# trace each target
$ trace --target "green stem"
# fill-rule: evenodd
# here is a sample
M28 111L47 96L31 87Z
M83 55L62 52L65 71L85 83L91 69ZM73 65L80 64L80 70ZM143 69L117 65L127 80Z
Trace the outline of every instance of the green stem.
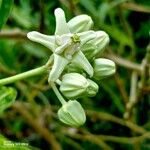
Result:
M61 84L62 81L58 79L55 81L58 85L62 85Z
M3 85L9 84L23 79L37 75L39 75L47 71L47 69L48 69L46 65L40 67L26 72L18 74L19 75L14 75L14 76L2 79L0 79L0 86Z
M58 90L54 82L50 82L49 84L50 84L53 90L61 103L63 105L67 103L63 97Z

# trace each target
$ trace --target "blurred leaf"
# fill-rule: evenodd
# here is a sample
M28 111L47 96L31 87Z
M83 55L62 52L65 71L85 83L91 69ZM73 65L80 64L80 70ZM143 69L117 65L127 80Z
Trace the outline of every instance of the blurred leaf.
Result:
M0 13L0 30L2 27L6 22L8 18L11 8L12 8L13 0L2 0L1 4Z
M39 16L39 14L35 14L35 15L33 14L31 15L32 8L30 4L30 1L28 0L20 0L19 3L20 1L20 5L19 7L15 5L12 12L12 17L18 25L24 28L29 29L32 27L35 29L36 28L37 28Z
M110 86L101 82L101 84L100 84L103 88L109 95L113 101L113 102L116 106L116 107L120 112L122 115L125 111L125 109L121 100L117 94L117 93L114 92L114 89L111 89Z
M94 2L90 0L80 0L81 5L82 5L91 13L96 16L97 16L97 10L95 9Z
M27 43L24 45L22 46L24 47L26 52L38 58L45 58L47 55L46 51L44 51L44 49L40 46L42 45L38 45L37 47L37 44Z
M107 31L108 34L119 43L120 43L125 46L128 45L128 46L132 46L132 44L133 44L131 39L129 38L127 34L122 31L121 29L117 28L115 27L117 26L111 25L106 25L106 23L103 27L105 31Z
M13 48L14 48L15 42L11 41L7 41L9 42L1 40L0 43L0 62L10 68L14 68L15 65L14 65L16 61L16 57L17 57L15 52Z
M116 0L109 3L107 2L104 2L99 6L98 11L99 17L101 22L103 23L106 17L108 12L111 11L112 14L111 8L112 9L118 5L128 0Z
M2 113L2 112L13 104L16 98L17 94L17 92L14 88L1 86L0 89L0 113Z

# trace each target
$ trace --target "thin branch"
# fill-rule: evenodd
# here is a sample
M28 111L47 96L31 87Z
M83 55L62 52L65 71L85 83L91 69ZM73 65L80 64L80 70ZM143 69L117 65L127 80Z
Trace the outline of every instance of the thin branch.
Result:
M138 142L140 142L146 139L150 139L150 134L149 132L144 134L140 136L130 137L122 137L107 135L98 135L90 134L86 134L82 135L84 134L72 133L74 134L67 132L64 133L71 137L77 139L84 140L91 139L91 142L93 142L93 138L95 140L104 140L106 143L107 141L121 144L134 144Z
M88 116L95 117L95 119L103 120L108 121L109 121L122 125L127 127L133 131L137 133L143 134L147 132L145 129L129 121L127 121L115 116L104 112L100 112L91 110L88 110L86 111Z
M31 115L23 104L19 102L15 102L15 105L14 103L13 107L15 110L15 111L19 112L30 126L45 139L50 145L52 149L53 150L61 150L61 148L58 142L57 142L55 137L47 128L40 124L38 120L36 119Z
M132 2L128 2L126 3L122 3L121 6L122 7L126 9L128 9L134 11L146 13L150 13L150 8L148 7L143 6Z
M107 58L108 58L112 60L118 65L124 67L128 69L137 71L140 75L142 71L141 65L139 64L134 63L128 60L124 59L119 56L112 54L107 54L103 55Z
M137 95L138 91L136 90L138 90L137 86L138 80L137 72L135 72L133 71L131 78L130 94L129 101L126 106L126 111L124 115L125 120L126 119L130 119L131 117L132 111L134 106L137 102L138 98L137 100Z
M47 65L44 65L35 69L29 70L31 71L27 71L23 73L22 73L9 77L2 79L0 79L0 85L4 85L12 83L26 78L38 75L43 73L47 71L48 67L47 69Z
M99 139L95 136L94 136L91 134L90 133L88 134L82 135L84 134L70 133L69 130L64 130L66 131L62 130L63 134L67 135L73 138L82 140L83 141L88 141L97 145L104 150L112 150L112 148L101 139L99 137Z
M27 39L27 38L26 34L28 33L18 30L9 30L11 31L7 30L3 30L1 31L0 32L0 39L5 38L18 39Z
M118 86L118 90L120 91L124 104L126 104L128 101L128 95L125 89L124 84L120 77L118 73L116 72L114 76L115 81L117 86Z

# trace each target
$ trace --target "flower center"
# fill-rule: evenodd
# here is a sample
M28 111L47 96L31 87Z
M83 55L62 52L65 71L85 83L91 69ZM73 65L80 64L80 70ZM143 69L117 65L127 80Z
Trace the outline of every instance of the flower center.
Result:
M75 33L76 34L72 34L74 35L71 37L73 43L80 43L81 41L79 36Z

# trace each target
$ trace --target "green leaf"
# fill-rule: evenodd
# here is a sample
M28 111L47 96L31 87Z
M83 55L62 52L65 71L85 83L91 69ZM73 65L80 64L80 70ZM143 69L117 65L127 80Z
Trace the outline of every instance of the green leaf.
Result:
M2 0L1 4L0 13L0 31L2 27L6 22L8 18L11 8L12 8L13 0Z
M13 104L15 100L17 95L17 91L13 88L11 87L7 87L1 86L0 89L0 113L2 113L5 109L9 107Z

